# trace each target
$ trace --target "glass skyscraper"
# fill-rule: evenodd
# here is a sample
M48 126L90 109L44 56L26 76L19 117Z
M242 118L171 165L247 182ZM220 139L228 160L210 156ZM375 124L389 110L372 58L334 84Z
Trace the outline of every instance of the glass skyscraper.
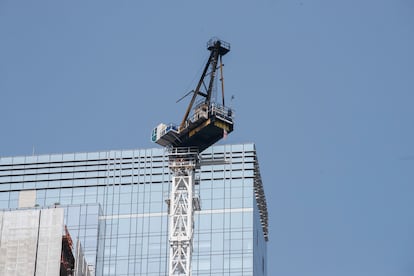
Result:
M168 238L168 206L166 202L169 196L171 176L168 166L168 157L166 151L160 148L151 149L120 150L85 153L56 154L18 157L0 157L0 209L5 210L23 207L41 208L60 205L65 211L64 220L72 237L80 238L87 263L93 265L96 275L134 275L163 276L168 274L169 243ZM195 212L194 237L194 246L192 262L192 275L267 275L266 264L266 242L268 238L268 220L266 202L254 144L212 146L201 154L201 166L196 175L196 192L200 197L201 210ZM32 206L27 206L27 197L33 197Z

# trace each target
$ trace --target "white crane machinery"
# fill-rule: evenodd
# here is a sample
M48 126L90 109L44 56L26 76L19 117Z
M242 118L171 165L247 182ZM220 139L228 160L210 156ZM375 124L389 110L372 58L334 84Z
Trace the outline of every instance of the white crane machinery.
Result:
M207 49L211 52L200 79L193 93L191 100L180 125L168 124L160 124L153 130L151 140L156 143L168 148L169 167L172 174L172 178L170 195L168 200L170 253L169 258L169 276L190 276L193 244L194 211L200 210L200 202L194 191L196 170L200 167L199 154L218 141L225 135L233 131L233 111L225 106L224 93L224 86L222 57L230 51L230 44L221 40L214 38L207 42ZM222 103L213 102L212 95L218 69L220 73ZM196 102L197 97L202 99Z

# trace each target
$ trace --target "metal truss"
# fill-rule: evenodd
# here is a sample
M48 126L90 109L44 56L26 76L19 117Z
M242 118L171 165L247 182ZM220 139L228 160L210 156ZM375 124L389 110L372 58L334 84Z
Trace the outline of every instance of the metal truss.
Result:
M193 245L193 235L194 211L200 209L199 200L194 190L195 180L195 173L199 166L199 157L198 150L193 148L171 148L169 151L169 165L172 175L172 184L169 198L167 201L169 208L169 241L170 245L169 276L191 276L191 264Z

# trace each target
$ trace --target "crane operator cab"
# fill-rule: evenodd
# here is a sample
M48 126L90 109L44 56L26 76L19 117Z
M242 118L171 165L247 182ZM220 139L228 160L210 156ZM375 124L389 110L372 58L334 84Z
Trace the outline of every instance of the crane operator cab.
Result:
M197 147L200 153L214 144L229 133L233 131L233 111L229 108L225 106L224 93L224 85L222 56L226 54L230 51L230 44L216 38L212 38L207 44L207 48L210 52L209 58L205 66L201 77L193 94L192 98L180 125L170 124L160 124L152 130L151 140L160 145L167 147ZM212 93L216 78L217 68L220 72L221 89L222 103L217 103L212 100ZM200 100L196 102L196 98L200 98ZM204 90L200 90L203 86Z

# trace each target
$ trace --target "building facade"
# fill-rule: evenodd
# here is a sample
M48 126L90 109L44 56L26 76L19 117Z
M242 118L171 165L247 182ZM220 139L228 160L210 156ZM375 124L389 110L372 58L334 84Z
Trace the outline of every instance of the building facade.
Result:
M37 208L60 206L65 210L64 221L72 237L80 238L87 263L91 265L96 275L143 275L154 276L167 275L169 250L168 231L168 206L165 202L169 195L171 175L168 166L168 156L163 148L127 150L14 157L0 157L0 209L15 209L23 206ZM266 262L266 242L268 238L268 220L266 202L254 144L214 146L201 153L201 167L196 176L196 192L200 197L201 210L195 212L194 233L194 248L192 262L192 275L256 275L267 275ZM28 202L32 202L34 206L28 206Z
M53 207L44 209L40 208L22 209L6 211L4 210L0 211L0 275L9 276L20 275L69 276L91 276L87 262L83 255L82 248L79 239L75 245L67 229L64 225L64 213L65 209L58 206Z

